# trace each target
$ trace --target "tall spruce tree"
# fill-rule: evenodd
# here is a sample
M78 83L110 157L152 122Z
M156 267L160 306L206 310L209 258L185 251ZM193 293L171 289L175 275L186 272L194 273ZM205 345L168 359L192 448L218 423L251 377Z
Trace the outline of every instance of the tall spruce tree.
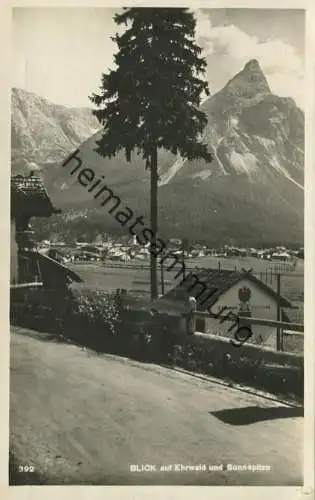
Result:
M111 157L123 149L129 162L133 151L140 153L145 161L146 168L150 168L151 188L150 218L153 249L158 229L158 152L161 147L186 159L203 159L207 162L211 162L212 158L201 138L202 132L207 123L206 115L199 109L202 93L209 95L208 83L202 78L206 69L206 61L201 54L201 48L194 42L196 22L192 13L187 8L124 8L122 13L115 15L114 19L117 25L125 24L126 29L122 35L117 35L111 39L116 42L119 50L115 57L116 68L102 74L101 94L92 94L90 99L99 109L92 111L104 128L104 134L98 144L98 153L105 157ZM151 298L158 297L157 264L157 254L151 250L150 264L151 268Z

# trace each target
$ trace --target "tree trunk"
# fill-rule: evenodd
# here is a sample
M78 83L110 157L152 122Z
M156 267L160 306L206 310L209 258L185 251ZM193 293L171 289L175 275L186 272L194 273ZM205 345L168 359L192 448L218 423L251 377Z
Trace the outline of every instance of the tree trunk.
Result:
M150 273L151 295L151 299L156 299L158 296L158 285L157 266L156 247L154 246L154 242L157 238L158 218L158 181L157 158L157 148L155 147L151 154L151 178L150 209L151 229L152 233L152 246L150 252Z

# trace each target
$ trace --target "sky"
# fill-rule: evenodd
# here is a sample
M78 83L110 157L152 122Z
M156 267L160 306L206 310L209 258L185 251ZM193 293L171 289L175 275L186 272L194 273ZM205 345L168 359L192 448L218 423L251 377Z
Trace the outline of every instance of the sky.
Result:
M93 92L98 92L102 73L113 67L113 56L117 51L117 45L110 39L119 29L112 19L117 9L76 7L72 8L13 8L13 77L12 86L33 92L57 104L68 106L91 106L88 96ZM215 92L224 86L226 82L242 69L250 59L257 59L266 76L272 91L279 96L292 97L301 108L305 110L304 97L304 10L270 9L200 9L193 12L197 22L196 29L196 41L203 49L203 54L207 60L207 76L211 91Z

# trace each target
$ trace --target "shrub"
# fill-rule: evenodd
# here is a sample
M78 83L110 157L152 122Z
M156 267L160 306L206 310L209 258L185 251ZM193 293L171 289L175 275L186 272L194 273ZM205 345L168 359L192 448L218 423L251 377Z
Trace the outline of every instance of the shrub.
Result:
M101 327L116 337L119 333L120 313L120 309L116 294L110 294L100 291L95 291L93 292L84 292L76 293L73 300L72 315L76 316L84 320L89 324Z
M241 384L245 384L298 400L303 402L303 357L285 353L278 353L248 344L238 348L232 346L226 338L202 334L189 336L180 332L178 317L152 311L149 304L141 303L128 304L129 297L125 297L125 303L119 295L98 291L75 291L71 294L56 296L56 291L32 290L15 290L11 292L11 321L22 326L48 331L53 325L59 333L61 324L64 335L76 342L94 348L151 361L181 366L187 369L208 374Z

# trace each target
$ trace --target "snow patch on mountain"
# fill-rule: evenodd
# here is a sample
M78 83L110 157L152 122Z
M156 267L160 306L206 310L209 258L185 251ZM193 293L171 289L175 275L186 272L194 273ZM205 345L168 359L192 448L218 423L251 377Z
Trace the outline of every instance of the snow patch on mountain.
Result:
M276 144L275 140L269 139L265 137L262 137L257 135L253 135L253 136L262 146L268 150L275 148Z
M211 177L212 175L212 171L210 170L205 169L192 175L192 176L193 179L198 178L202 178L200 179L205 180Z
M253 171L257 170L257 161L256 156L249 152L243 153L237 153L235 150L230 153L229 158L230 156L230 161L233 166L238 173L245 173L249 175L253 173Z
M272 156L271 156L269 160L272 166L279 172L283 175L289 180L296 185L299 189L304 190L304 186L300 184L290 176L286 169L282 166L280 164L277 157L274 155Z
M164 185L170 182L170 181L177 173L181 168L184 165L185 161L182 157L178 157L176 161L169 167L168 171L164 174L160 176L159 185L160 186Z

